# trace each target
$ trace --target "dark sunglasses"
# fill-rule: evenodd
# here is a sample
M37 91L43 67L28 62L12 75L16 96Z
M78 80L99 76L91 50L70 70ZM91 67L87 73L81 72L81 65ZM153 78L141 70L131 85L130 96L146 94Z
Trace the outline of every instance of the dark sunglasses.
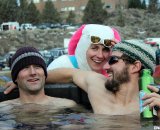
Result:
M121 59L124 59L122 57L116 56L111 56L108 62L109 65L112 65L118 62L120 58Z
M106 47L109 48L113 47L114 44L116 44L116 42L112 40L108 39L101 39L100 37L96 36L91 36L91 43L96 44L102 44Z
M115 64L116 63L121 59L124 61L125 61L130 64L133 64L136 60L133 59L127 56L122 55L121 57L119 56L111 56L108 61L108 64L111 65Z

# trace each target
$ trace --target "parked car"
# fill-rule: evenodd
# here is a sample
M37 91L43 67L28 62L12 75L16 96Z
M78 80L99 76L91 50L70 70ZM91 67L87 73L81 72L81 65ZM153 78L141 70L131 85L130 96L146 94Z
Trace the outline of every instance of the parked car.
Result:
M54 59L59 57L60 56L65 54L65 49L63 48L53 48L55 49L51 49L50 51L51 55L55 58Z
M11 30L19 30L20 28L19 23L17 22L5 22L1 24L1 29L2 31Z
M65 49L63 48L55 48L50 50L49 50L51 55L48 61L47 66L54 60L62 55L66 54L65 51Z
M40 23L42 24L38 24L37 27L39 29L51 29L51 23Z
M49 60L51 56L51 53L50 52L46 50L43 50L39 52L42 54L42 55L44 59L46 64L48 64Z
M61 24L59 23L52 23L51 26L52 30L54 28L61 28Z
M15 51L12 51L8 52L4 57L8 68L9 67L10 69L11 65L11 59L12 57L15 53Z
M6 62L4 58L0 56L0 69L1 71L3 67L4 69L6 65Z
M21 24L20 30L31 30L35 29L35 25L34 27L31 23L25 23Z

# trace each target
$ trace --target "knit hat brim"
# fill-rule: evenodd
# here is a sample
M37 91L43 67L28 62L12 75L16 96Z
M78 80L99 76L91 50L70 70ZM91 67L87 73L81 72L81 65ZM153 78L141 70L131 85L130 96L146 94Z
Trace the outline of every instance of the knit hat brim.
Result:
M156 60L155 59L155 50L151 46L144 43L143 41L139 40L125 40L127 41L123 41L115 45L112 51L119 51L127 55L133 59L138 60L140 60L144 67L151 70L153 72L154 72Z

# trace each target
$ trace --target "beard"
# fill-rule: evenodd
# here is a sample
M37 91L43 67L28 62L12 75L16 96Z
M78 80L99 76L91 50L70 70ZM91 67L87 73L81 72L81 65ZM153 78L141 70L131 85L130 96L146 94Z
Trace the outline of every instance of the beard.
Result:
M32 84L25 81L18 81L18 83L19 91L23 91L31 95L36 95L40 93L44 88L45 82L45 78L41 78L43 79L40 79L40 82L36 84Z
M117 93L115 92L119 91L120 87L121 84L126 83L130 81L130 78L128 70L128 66L126 66L126 68L125 66L121 72L119 72L113 73L113 78L111 80L107 80L105 83L105 88L110 91L114 93Z

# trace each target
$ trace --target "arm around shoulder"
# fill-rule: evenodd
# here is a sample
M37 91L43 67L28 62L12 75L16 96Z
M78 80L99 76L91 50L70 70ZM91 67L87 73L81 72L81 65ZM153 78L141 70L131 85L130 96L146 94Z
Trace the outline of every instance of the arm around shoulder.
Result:
M69 83L73 81L72 78L73 80L73 75L76 71L76 69L66 68L57 68L59 69L50 70L48 71L48 75L46 81L46 83Z
M79 69L67 68L59 68L57 69L56 69L48 71L48 76L46 80L46 83L67 83L74 82L77 86L81 88L85 91L87 92L88 87L88 83L91 82L89 77L92 77L93 76L95 72L89 71L83 71Z

